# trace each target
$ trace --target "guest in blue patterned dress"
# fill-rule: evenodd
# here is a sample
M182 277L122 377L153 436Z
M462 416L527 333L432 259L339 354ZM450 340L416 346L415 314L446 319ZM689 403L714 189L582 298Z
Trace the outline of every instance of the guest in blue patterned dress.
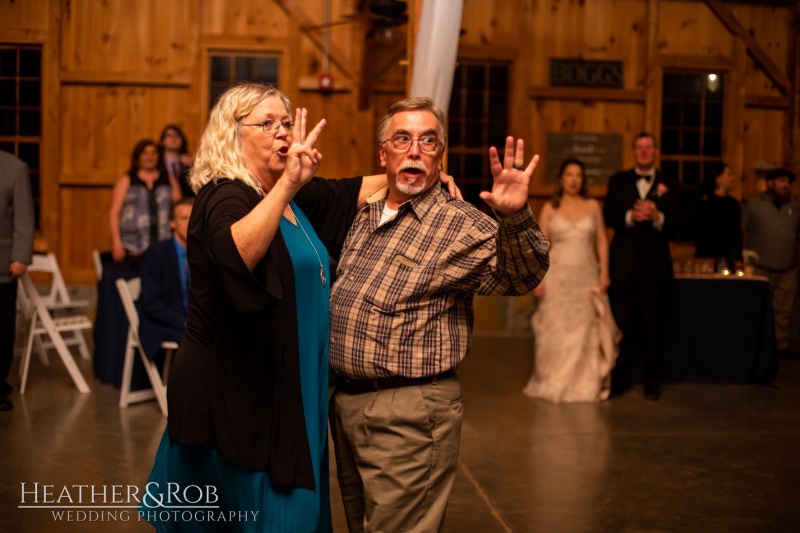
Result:
M169 224L169 213L172 203L181 198L180 188L176 180L168 174L162 160L159 145L151 139L143 139L136 144L131 155L131 165L127 173L118 179L113 189L109 220L113 243L112 254L114 261L120 262L128 258L135 262L152 243L170 238L172 234Z
M160 531L330 532L331 528L327 447L329 255L336 259L358 206L365 203L367 196L386 184L385 175L333 180L313 178L322 157L313 146L325 124L324 119L306 135L307 110L298 108L293 122L289 100L274 87L247 83L227 90L214 107L197 152L189 183L197 194L188 229L187 252L191 277L186 331L172 367L168 390L169 419L139 512ZM169 494L183 494L186 489L192 496L179 500ZM176 509L190 500L196 505L190 509ZM195 498L195 487L203 487L203 498Z

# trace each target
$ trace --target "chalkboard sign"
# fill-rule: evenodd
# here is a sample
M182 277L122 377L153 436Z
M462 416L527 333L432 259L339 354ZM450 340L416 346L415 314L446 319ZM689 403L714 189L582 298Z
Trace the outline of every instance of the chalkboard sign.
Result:
M586 168L587 185L607 185L608 177L622 169L622 136L618 134L572 133L562 133L548 132L547 137L546 155L547 175L546 184L555 184L559 183L558 171L563 161L570 157L578 159L583 162Z
M551 60L551 86L623 88L623 63L619 61L597 61L577 59L555 59Z

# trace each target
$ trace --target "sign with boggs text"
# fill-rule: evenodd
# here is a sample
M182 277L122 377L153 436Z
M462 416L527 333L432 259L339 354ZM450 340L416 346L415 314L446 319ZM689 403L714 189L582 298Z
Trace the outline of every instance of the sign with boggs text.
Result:
M623 88L623 63L619 61L597 61L578 59L555 59L551 60L551 86L558 86L606 88Z
M586 168L586 175L587 185L607 185L608 179L611 175L621 170L622 164L622 136L618 134L576 133L569 132L565 133L548 132L546 150L547 184L559 184L559 170L563 161L568 158L574 158L583 162Z

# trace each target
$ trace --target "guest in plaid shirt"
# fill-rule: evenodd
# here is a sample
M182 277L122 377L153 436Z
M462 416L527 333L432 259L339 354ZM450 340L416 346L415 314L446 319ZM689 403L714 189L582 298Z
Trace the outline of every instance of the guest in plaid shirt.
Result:
M429 98L411 98L394 104L378 126L379 158L388 175L388 187L359 211L345 241L331 298L330 364L340 380L332 399L331 422L341 489L350 531L436 531L441 528L456 469L462 418L461 390L455 370L471 348L474 295L519 295L531 292L547 271L549 245L527 204L529 181L539 159L537 155L524 167L523 141L507 137L502 160L493 146L489 153L494 182L492 191L480 195L495 212L497 221L437 187L446 138L443 113Z

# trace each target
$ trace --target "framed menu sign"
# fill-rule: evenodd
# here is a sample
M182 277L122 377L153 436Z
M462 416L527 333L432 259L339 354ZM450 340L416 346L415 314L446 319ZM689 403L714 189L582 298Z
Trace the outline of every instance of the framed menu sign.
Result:
M576 158L583 162L586 168L587 185L607 185L609 176L621 170L623 162L622 151L622 134L571 133L548 132L546 147L546 184L557 184L559 180L558 172L561 164L566 158Z

